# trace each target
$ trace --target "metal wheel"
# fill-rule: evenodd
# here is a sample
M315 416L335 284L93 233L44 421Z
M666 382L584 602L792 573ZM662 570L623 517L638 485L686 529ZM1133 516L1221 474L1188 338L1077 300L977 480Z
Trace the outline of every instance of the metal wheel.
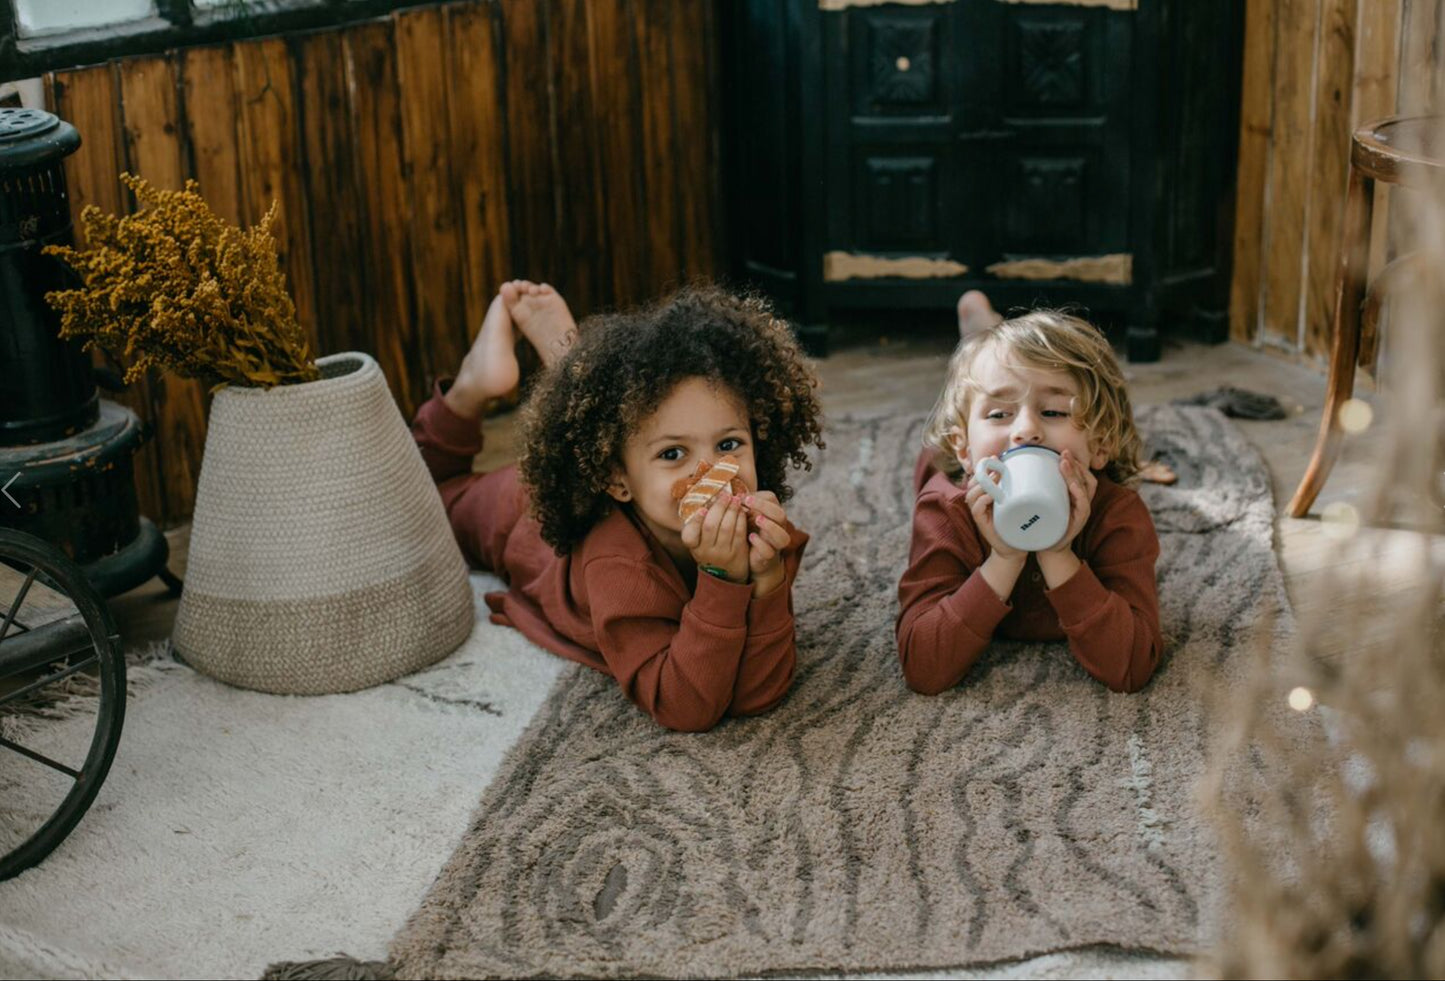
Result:
M66 837L89 808L109 770L118 743L124 717L125 665L119 637L104 601L77 566L55 547L33 536L0 527L0 880L9 878L41 861Z

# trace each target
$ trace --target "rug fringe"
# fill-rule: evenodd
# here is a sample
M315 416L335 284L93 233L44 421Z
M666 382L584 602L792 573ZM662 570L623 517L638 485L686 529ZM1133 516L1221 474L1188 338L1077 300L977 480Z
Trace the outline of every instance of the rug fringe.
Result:
M389 964L383 961L359 961L344 954L332 958L319 960L279 962L268 966L262 976L262 981L394 981L395 976Z
M0 721L0 732L11 739L22 739L56 722L94 714L99 690L99 678L83 671L41 689L30 697L11 704ZM167 641L162 640L126 650L127 672L127 699L131 700L161 680L187 668L172 658Z

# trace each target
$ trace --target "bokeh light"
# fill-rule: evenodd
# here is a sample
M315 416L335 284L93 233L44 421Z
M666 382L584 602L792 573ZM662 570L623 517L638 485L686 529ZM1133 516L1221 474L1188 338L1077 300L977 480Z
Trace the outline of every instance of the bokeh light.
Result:
M1322 530L1328 536L1341 540L1350 538L1358 531L1361 521L1358 510L1348 502L1338 501L1325 506L1321 513Z
M1369 404L1358 398L1350 398L1340 405L1337 416L1339 425L1346 433L1357 434L1367 430L1373 421L1373 410Z
M1315 700L1312 692L1304 687L1297 687L1288 692L1288 703L1291 708L1298 712L1308 711L1314 704Z

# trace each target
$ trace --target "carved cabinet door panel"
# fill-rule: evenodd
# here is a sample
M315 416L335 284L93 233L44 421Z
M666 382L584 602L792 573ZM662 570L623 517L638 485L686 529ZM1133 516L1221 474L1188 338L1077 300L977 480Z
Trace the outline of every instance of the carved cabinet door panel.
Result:
M826 135L826 230L823 250L836 256L905 256L955 260L956 226L963 212L966 188L974 179L961 158L956 136L960 120L968 111L956 59L958 21L956 4L891 5L851 7L823 16Z
M983 275L990 265L1024 258L1065 258L1128 252L1130 14L1089 5L1020 3L1003 0L956 0L942 3L850 5L822 16L826 143L825 214L825 279L847 278L837 264L881 256L941 260L952 275Z
M989 40L979 57L993 61L988 70L976 76L978 98L988 105L983 140L960 132L964 154L987 157L987 226L996 236L985 250L992 253L991 264L1034 258L1065 260L1073 257L1128 254L1129 242L1131 24L1134 14L1100 5L1011 3L994 0L960 0L978 23L978 35Z

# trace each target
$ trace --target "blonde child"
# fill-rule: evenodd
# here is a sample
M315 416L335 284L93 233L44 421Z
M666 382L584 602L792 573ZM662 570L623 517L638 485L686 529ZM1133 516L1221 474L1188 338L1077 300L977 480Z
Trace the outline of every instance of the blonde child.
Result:
M543 647L612 676L628 698L666 728L705 731L725 716L762 713L784 698L793 677L795 652L791 589L808 536L791 525L784 510L789 466L807 465L806 445L823 445L815 379L788 328L758 302L710 288L689 288L644 311L592 318L577 332L560 296L548 287L516 282L504 286L459 374L419 410L412 430L435 479L463 552L473 564L497 572L510 588L486 597L494 622L511 625ZM480 407L517 384L514 328L532 341L545 368L524 407L521 464L485 474L471 473L471 459L481 448ZM736 457L748 494L722 495L685 523L679 516L674 483L726 455Z
M1138 691L1158 667L1162 647L1155 575L1159 544L1148 509L1129 484L1138 476L1141 445L1120 368L1105 337L1088 323L1060 312L1036 311L967 333L950 361L948 380L928 424L925 449L914 471L916 498L909 562L900 582L896 632L905 681L913 690L932 695L958 684L996 636L1022 640L1065 640L1082 669L1115 691ZM992 499L972 476L983 461L1025 444L1043 446L1061 453L1060 468L1070 492L1070 519L1064 539L1048 550L1028 554L1005 545L993 527Z

